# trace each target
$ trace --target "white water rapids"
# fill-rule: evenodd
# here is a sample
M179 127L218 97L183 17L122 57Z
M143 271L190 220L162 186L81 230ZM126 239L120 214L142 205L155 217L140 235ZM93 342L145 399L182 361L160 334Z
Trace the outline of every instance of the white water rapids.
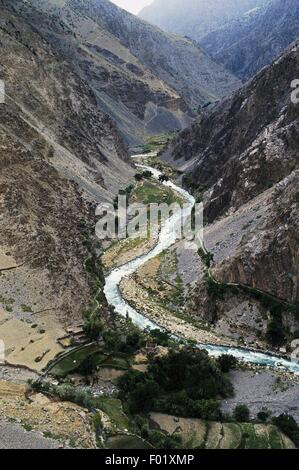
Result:
M162 184L171 188L181 195L185 199L187 203L183 210L173 214L161 227L157 244L150 252L133 260L114 270L106 277L104 290L108 303L115 308L116 312L125 317L128 315L135 324L142 329L148 328L153 329L164 329L130 306L122 297L119 286L122 279L133 274L137 270L148 261L173 245L177 239L177 227L181 222L181 217L186 218L190 217L191 211L194 205L195 201L194 197L180 187L169 181L160 184ZM294 373L299 374L299 363L295 360L290 360L269 354L242 348L217 345L197 344L199 348L207 350L210 355L219 356L222 354L229 354L244 362L271 367L284 369ZM150 171L157 180L161 174L158 170L144 165L136 165L141 168Z

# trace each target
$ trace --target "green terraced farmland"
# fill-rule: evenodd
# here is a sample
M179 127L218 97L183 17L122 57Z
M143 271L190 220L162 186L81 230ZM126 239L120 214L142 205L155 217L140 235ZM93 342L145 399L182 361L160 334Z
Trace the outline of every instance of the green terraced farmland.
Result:
M229 423L211 422L198 419L180 418L160 413L151 413L150 418L154 425L159 427L161 431L171 434L176 434L180 435L184 446L191 448L222 449L290 449L295 447L292 441L286 436L274 425L246 423Z

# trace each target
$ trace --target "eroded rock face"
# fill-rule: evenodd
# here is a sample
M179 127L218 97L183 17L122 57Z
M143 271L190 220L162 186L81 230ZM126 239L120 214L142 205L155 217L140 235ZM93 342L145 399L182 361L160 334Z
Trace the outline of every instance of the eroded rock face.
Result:
M297 0L187 0L183 2L179 0L156 0L140 12L141 17L161 27L166 30L190 37L199 43L216 61L244 81L253 76L265 66L269 64L299 36L299 6Z
M211 189L206 198L206 212L210 222L222 215L228 210L235 209L277 183L292 172L298 164L298 105L291 103L291 83L299 73L299 48L298 43L230 98L213 107L210 111L205 112L191 128L182 131L163 157L171 162L189 161L192 165L187 178L193 188Z
M299 5L297 0L270 0L249 12L230 22L219 29L214 30L209 34L201 39L200 43L215 59L219 63L223 64L226 68L242 79L247 79L253 76L266 65L267 65L295 40L299 34Z
M273 205L263 226L247 234L241 241L239 248L232 258L221 263L215 270L215 275L224 282L239 282L259 288L267 292L271 292L281 298L294 302L299 302L299 275L298 271L299 261L299 237L298 233L299 213L299 171L295 170L275 187L273 195Z
M203 193L206 220L211 224L206 227L206 243L209 250L216 253L222 243L221 235L216 245L208 241L214 225L223 231L223 249L226 257L216 256L214 270L216 277L225 282L241 283L256 287L292 302L299 302L298 283L298 191L299 133L298 106L291 101L291 83L299 74L299 46L295 44L273 64L265 69L233 96L203 114L195 125L181 133L172 147L168 149L163 158L182 168L189 165L184 181L196 194ZM241 221L235 225L234 232L228 237L226 233L234 218ZM267 211L260 211L263 204L267 204ZM238 241L232 244L229 240L231 236ZM239 216L246 210L246 219Z
M0 131L2 149L1 154L0 192L1 196L0 209L0 245L17 260L16 265L21 267L1 273L1 298L9 298L14 300L9 310L18 315L23 311L20 305L25 305L31 313L46 310L49 316L54 315L65 325L75 320L81 321L82 312L89 307L91 280L84 267L84 260L87 256L87 252L83 245L84 235L80 222L84 220L90 232L94 218L93 210L84 201L76 186L61 177L48 160L49 145L35 133L28 129L28 134L39 148L39 152L33 152L25 146L23 133L19 132L19 142L16 136L7 134L2 127Z
M69 66L88 84L95 94L98 107L112 117L126 142L133 146L142 142L145 136L184 128L190 124L194 112L193 108L208 101L214 100L236 89L241 82L213 61L197 46L187 39L171 36L137 18L105 0L69 0L62 2L58 0L31 0L25 3L20 0L3 0L4 4L21 16L47 41L58 56L68 62Z
M113 200L115 191L125 186L134 173L129 162L127 150L109 116L99 111L95 94L86 82L81 79L67 63L59 58L54 48L28 23L11 7L6 9L1 1L0 38L1 43L0 58L1 68L0 77L5 83L6 94L4 103L0 104L0 246L5 254L9 253L20 267L1 273L0 293L2 307L8 308L12 314L29 317L34 313L45 311L49 317L58 317L65 325L82 319L82 313L89 308L91 299L91 278L83 264L88 254L83 242L87 232L92 237L96 202ZM4 299L10 299L11 305L5 305Z

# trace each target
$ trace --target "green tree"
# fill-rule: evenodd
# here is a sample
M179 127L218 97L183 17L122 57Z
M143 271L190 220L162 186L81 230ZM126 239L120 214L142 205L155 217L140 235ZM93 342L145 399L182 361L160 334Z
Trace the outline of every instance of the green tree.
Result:
M94 311L87 314L85 318L83 329L86 335L90 340L94 341L98 339L100 335L103 331L104 327L102 322L98 316L97 312Z
M272 418L273 425L274 424L292 440L296 446L297 447L299 447L299 427L297 423L294 418L290 415L286 414L282 414L277 417Z
M159 180L161 183L169 181L169 177L167 175L163 174L161 174L158 179L159 179Z
M170 339L170 335L168 332L159 330L160 329L154 329L150 331L150 335L152 336L153 340L157 342L160 345L165 347L169 345Z
M230 370L235 368L237 365L237 360L234 356L226 354L222 354L217 360L220 370L225 373L229 372Z
M80 365L78 369L78 371L86 377L87 377L92 374L95 370L97 366L96 361L93 355L90 355L86 357Z
M145 170L142 174L143 178L147 179L152 177L153 175L153 173L149 170Z
M136 181L141 181L143 178L142 174L140 173L136 173L134 177Z
M278 316L274 316L269 322L267 328L266 339L267 337L268 342L274 346L281 346L285 341L285 332L283 327L281 318L278 317Z
M234 417L237 422L245 422L249 421L250 416L250 412L248 407L246 405L242 404L235 406L234 415Z
M264 423L267 422L268 419L270 415L270 412L265 410L263 410L257 413L257 419L262 422Z
M105 346L108 351L119 351L121 343L121 336L119 332L115 330L111 329L105 329L103 333L103 339L105 343Z

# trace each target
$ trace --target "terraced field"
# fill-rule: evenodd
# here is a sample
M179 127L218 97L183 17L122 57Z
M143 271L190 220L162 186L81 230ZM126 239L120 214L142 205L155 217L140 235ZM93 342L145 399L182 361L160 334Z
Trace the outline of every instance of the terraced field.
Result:
M184 447L189 448L224 449L293 449L295 447L291 440L280 431L277 427L273 425L245 423L230 423L208 422L203 420L195 419L179 418L172 416L159 413L151 413L150 418L154 426L169 434L180 434Z

